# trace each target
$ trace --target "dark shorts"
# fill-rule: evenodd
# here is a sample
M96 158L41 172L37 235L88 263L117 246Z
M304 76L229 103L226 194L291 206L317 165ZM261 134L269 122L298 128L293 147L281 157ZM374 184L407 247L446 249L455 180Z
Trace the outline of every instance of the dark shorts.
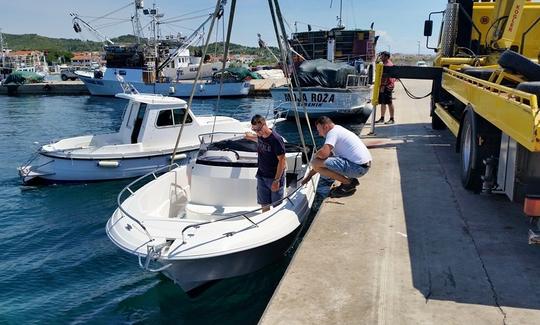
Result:
M276 192L272 192L271 189L273 178L266 178L257 176L257 203L261 205L269 205L283 198L284 194L284 190L285 176L280 181L280 189Z
M382 104L392 104L392 99L393 91L392 89L384 88L383 92L380 92L379 95L379 103Z

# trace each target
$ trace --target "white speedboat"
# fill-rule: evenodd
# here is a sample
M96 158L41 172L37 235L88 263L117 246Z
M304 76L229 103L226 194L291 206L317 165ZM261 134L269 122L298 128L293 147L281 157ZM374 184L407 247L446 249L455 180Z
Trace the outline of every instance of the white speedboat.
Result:
M250 129L250 123L223 116L195 116L187 107L186 102L181 99L150 94L134 94L120 93L117 97L129 100L118 133L72 137L42 146L28 162L19 168L19 174L24 183L39 181L52 182L73 182L117 179L141 176L161 166L167 165L174 161L189 158L199 147L198 135L214 131L246 131ZM176 155L172 157L173 150L186 110L188 114Z
M270 89L276 110L292 118L291 109L294 101L302 112L302 101L305 105L310 118L315 118L324 115L336 118L343 117L352 117L356 115L363 115L367 120L372 110L370 102L373 87L369 83L368 70L361 68L361 73L357 72L355 68L344 63L332 63L323 59L304 61L298 68L298 79L303 91L301 95L297 90L291 95L287 86L275 87ZM304 118L304 113L299 115Z
M243 133L236 139L202 144L197 159L188 165L180 166L157 177L155 172L132 183L118 195L118 207L107 223L106 231L112 242L122 249L138 257L140 266L147 271L161 272L188 291L209 281L243 275L261 268L284 254L305 222L313 203L319 178L318 174L302 187L300 181L309 170L299 146L287 145L287 182L285 196L279 204L262 214L256 200L256 182L257 160L256 143L243 139ZM221 134L210 134L203 138L224 138ZM143 181L149 177L151 181L140 187Z

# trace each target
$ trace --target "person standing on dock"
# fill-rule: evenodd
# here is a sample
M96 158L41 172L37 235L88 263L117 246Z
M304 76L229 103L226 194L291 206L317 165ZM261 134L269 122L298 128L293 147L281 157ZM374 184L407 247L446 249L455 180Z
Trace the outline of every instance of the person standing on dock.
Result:
M269 210L271 205L280 200L284 197L285 171L286 167L285 146L282 136L267 126L265 118L258 114L251 119L251 128L255 135L246 131L245 138L257 142L258 163L257 178L257 203L261 205L263 213Z
M302 185L306 184L317 172L324 176L338 181L342 184L330 191L329 197L342 197L352 195L356 191L356 187L359 183L358 178L364 175L368 172L371 165L372 156L367 148L360 138L352 132L339 125L334 124L332 120L325 116L320 116L315 123L319 135L325 138L325 143L316 153L312 165L312 169L306 177L302 181Z
M381 105L381 118L374 123L394 124L394 107L393 103L392 98L395 82L395 78L388 77L381 80L381 83L379 95L379 102ZM379 57L382 62L384 66L392 66L394 65L390 58L390 52L384 51L379 54ZM390 117L388 121L384 122L385 115L387 106L388 106Z

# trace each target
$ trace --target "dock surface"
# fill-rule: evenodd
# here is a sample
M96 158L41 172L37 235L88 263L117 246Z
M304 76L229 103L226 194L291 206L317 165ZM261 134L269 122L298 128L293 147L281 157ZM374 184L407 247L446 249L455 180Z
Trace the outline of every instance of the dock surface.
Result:
M540 320L540 247L527 245L528 221L523 214L521 204L511 202L504 195L478 195L463 189L460 179L460 157L455 152L455 138L447 131L435 131L430 128L429 99L413 100L406 96L401 86L396 83L396 124L376 127L376 136L362 136L373 156L373 164L368 174L361 178L357 192L351 197L325 199L261 319L260 324L514 324L538 324ZM405 85L416 95L424 95L430 92L431 82L404 80ZM361 133L367 133L367 125Z

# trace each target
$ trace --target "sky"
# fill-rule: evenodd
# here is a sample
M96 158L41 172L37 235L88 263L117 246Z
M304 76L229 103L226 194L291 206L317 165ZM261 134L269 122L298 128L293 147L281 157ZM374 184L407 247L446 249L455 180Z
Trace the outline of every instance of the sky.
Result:
M342 0L342 23L349 29L368 29L372 21L377 35L380 35L377 51L383 51L416 54L419 50L420 41L420 54L430 54L434 52L425 48L426 39L423 35L423 23L430 12L444 10L447 0L380 1L370 0ZM127 19L135 12L129 0L48 0L44 6L42 0L32 0L21 2L3 0L0 16L0 28L3 33L14 34L27 34L31 33L49 37L55 37L97 40L90 32L78 34L73 31L69 12L75 12L88 21L113 12L108 18ZM277 45L269 11L267 0L237 0L237 6L231 38L231 42L249 46L257 46L257 32L270 45ZM285 21L290 27L289 32L307 30L307 24L311 24L313 30L335 28L340 10L340 0L280 0L280 4ZM162 25L162 34L179 33L189 35L193 29L200 25L205 18L200 16L212 12L217 0L144 0L144 7L152 7L155 2L161 13L165 13L164 20L180 16L180 21ZM132 33L131 23L111 19L95 21L96 26L115 24L98 29L109 38ZM222 41L222 26L220 22L218 40ZM228 17L230 4L228 0L224 16ZM146 36L151 34L147 27L143 29ZM146 25L145 17L142 25ZM216 39L214 32L212 40Z

